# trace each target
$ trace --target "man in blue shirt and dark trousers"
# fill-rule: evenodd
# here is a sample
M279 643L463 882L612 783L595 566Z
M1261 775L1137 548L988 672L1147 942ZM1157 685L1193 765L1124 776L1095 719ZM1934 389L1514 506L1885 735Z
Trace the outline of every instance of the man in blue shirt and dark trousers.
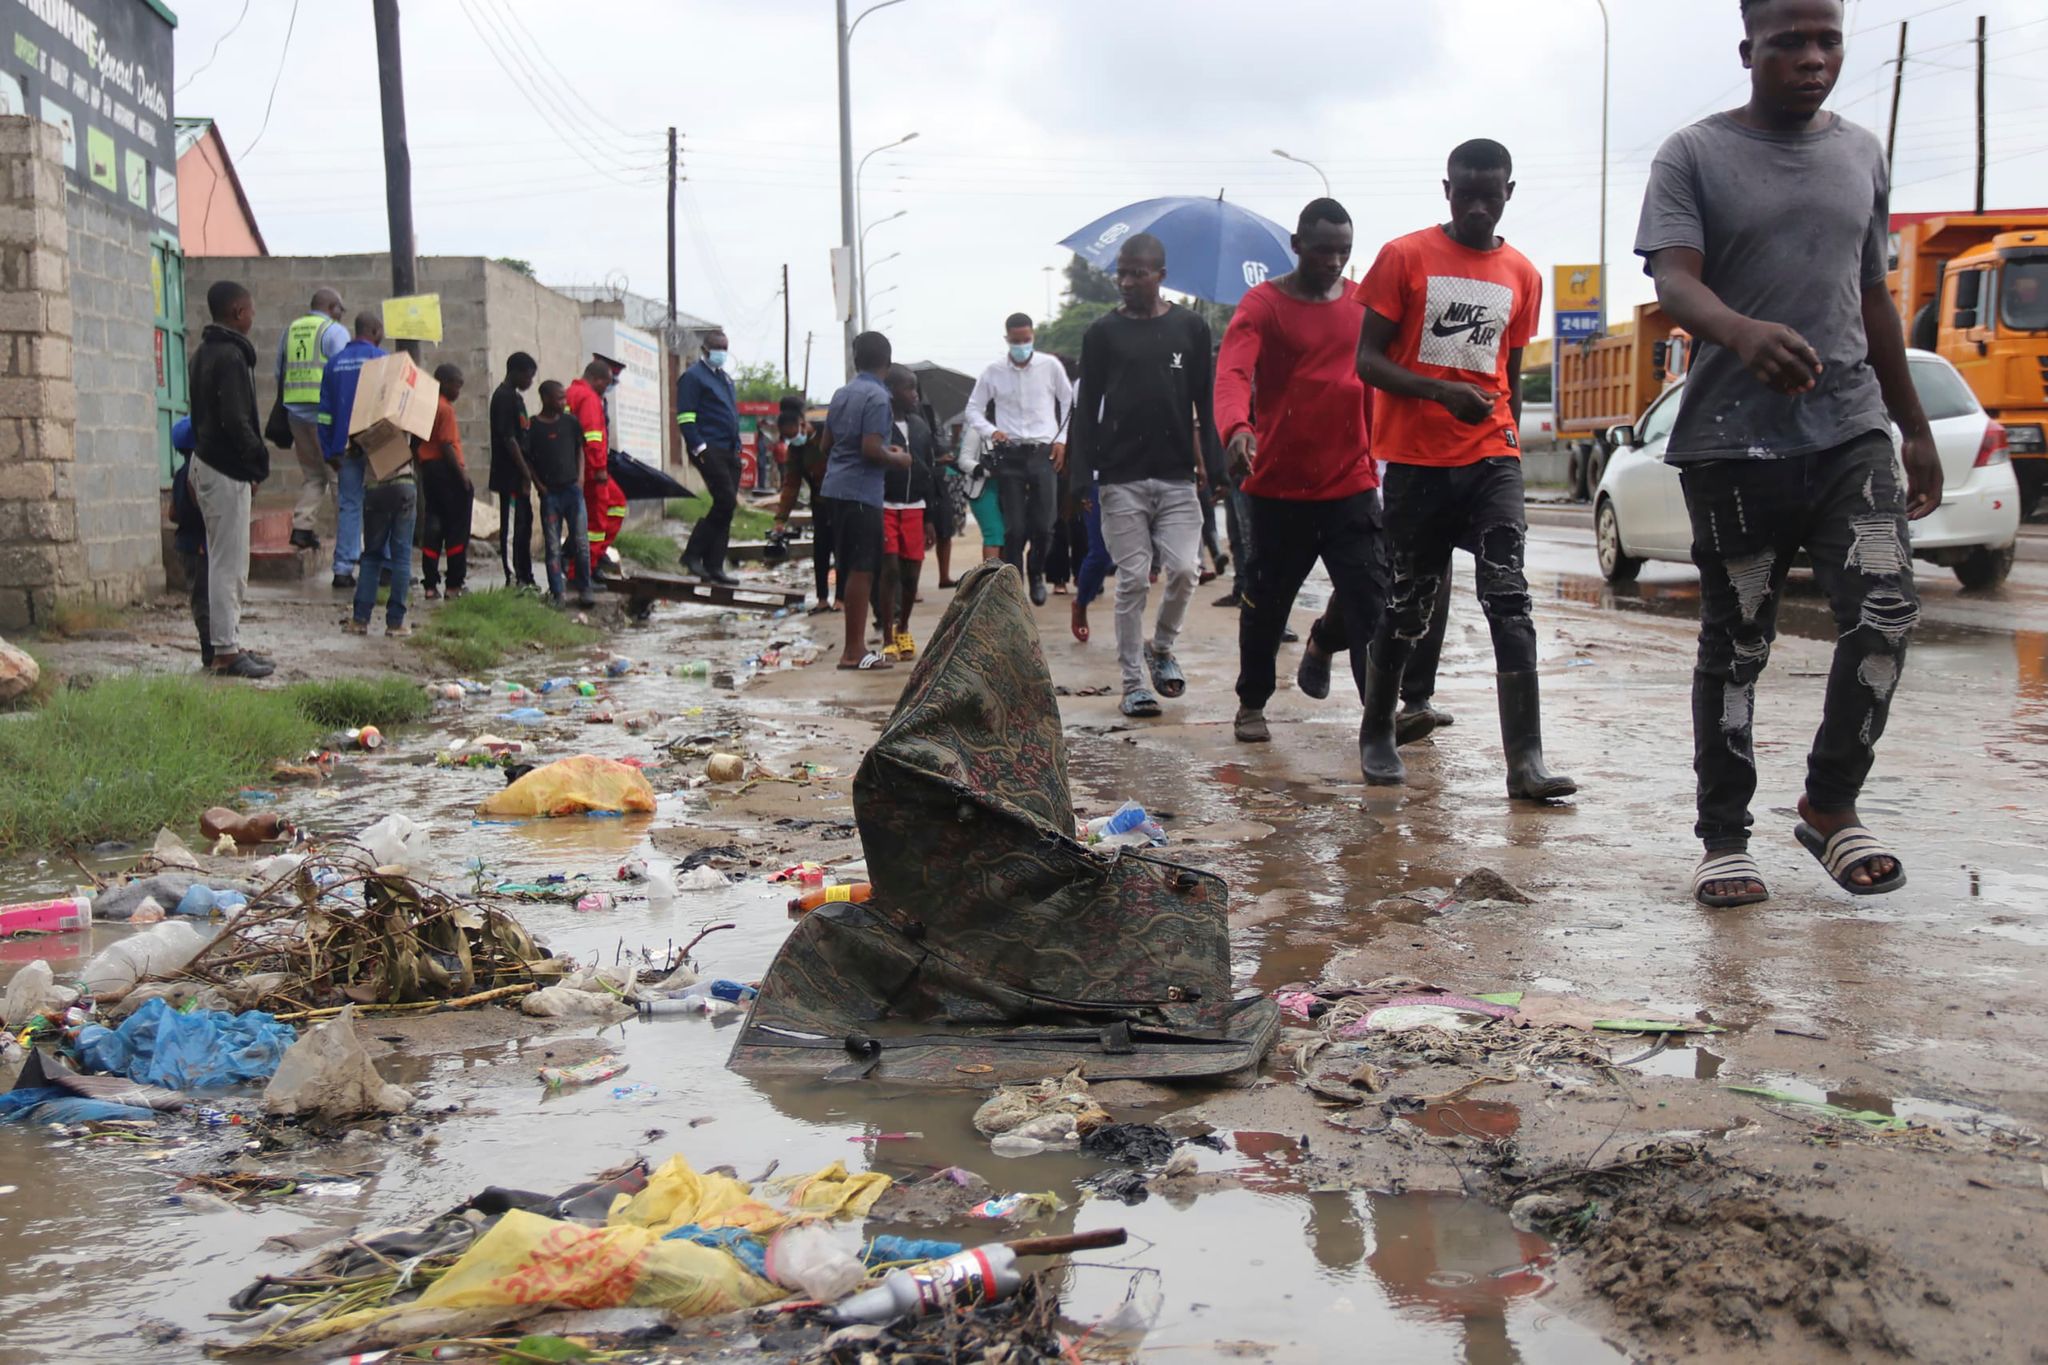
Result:
M383 327L379 314L365 310L355 318L354 340L328 360L322 373L317 421L324 459L336 469L340 512L333 562L332 587L353 590L363 542L363 513L368 461L350 439L349 426L362 365L382 355Z
M711 506L693 528L680 560L687 575L730 587L739 581L723 570L737 498L740 473L738 416L735 385L727 371L729 360L727 336L720 330L706 335L702 356L677 379L676 417L691 464L703 475Z

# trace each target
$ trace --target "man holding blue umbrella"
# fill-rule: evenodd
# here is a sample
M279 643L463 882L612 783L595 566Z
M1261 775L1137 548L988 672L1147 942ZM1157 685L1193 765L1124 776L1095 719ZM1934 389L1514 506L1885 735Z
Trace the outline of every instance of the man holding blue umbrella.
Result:
M1073 486L1097 488L1104 540L1117 567L1115 617L1125 716L1157 717L1160 697L1178 698L1187 684L1172 650L1197 584L1203 489L1222 486L1224 468L1212 403L1213 365L1210 328L1197 314L1160 297L1166 273L1166 250L1156 236L1142 232L1123 237L1115 272L1122 304L1092 324L1083 339L1078 403L1072 429ZM1144 639L1144 612L1155 554L1166 585L1152 638Z

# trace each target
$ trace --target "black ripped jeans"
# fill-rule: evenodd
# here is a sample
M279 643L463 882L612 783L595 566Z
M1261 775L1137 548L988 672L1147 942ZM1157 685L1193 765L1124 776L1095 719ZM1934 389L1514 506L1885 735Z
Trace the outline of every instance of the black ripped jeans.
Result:
M1536 640L1524 567L1526 532L1523 475L1519 458L1504 455L1453 468L1390 463L1383 485L1387 531L1392 560L1392 592L1388 614L1374 642L1375 657L1386 659L1388 645L1396 639L1413 650L1430 637L1453 549L1463 549L1475 556L1477 593L1491 633L1498 672L1530 672L1536 668Z
M1837 641L1819 726L1809 754L1806 793L1815 810L1828 813L1852 810L1871 767L1918 613L1901 477L1889 434L1875 431L1829 450L1792 458L1700 462L1682 467L1681 478L1694 536L1693 558L1701 573L1701 629L1692 690L1698 818L1694 831L1711 853L1745 848L1752 821L1748 807L1757 785L1753 748L1754 687L1770 656L1782 587L1795 554L1805 550L1837 624Z

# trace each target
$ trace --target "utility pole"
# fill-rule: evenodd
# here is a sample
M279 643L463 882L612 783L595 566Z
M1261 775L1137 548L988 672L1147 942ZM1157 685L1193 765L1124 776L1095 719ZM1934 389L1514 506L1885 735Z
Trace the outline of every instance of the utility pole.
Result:
M410 157L406 133L398 0L373 0L373 9L383 141L393 297L406 297L417 293L417 275L411 195ZM417 340L399 340L396 346L418 360L420 348Z
M1979 214L1985 213L1986 195L1987 141L1986 75L1987 49L1986 18L1981 15L1977 17L1976 36L1976 150L1975 211Z
M815 336L815 332L807 332L806 343L803 389L805 400L808 404L811 367L812 344Z
M855 246L855 220L850 92L849 29L847 14L847 0L837 0L836 38L837 46L840 184L840 201L842 241L848 267L852 268ZM851 382L854 376L853 349L856 326L850 307L844 323L844 360L846 381ZM847 295L852 298L852 280Z
M782 268L782 289L784 320L784 366L784 388L789 387L791 371L791 309L789 289L789 269L786 262Z
M667 318L669 335L665 340L665 344L673 344L678 312L676 218L677 212L678 156L677 129L671 125L667 130Z
M1908 26L1907 22L1902 21L1899 26L1898 52L1895 64L1894 84L1886 145L1888 182L1891 176L1893 166L1903 78L1903 67L1906 59Z
M1610 281L1608 277L1607 236L1609 160L1609 132L1611 28L1605 0L1597 0L1603 23L1601 158L1599 230L1599 261L1600 267L1598 328L1601 335L1606 335ZM1554 355L1559 344L1554 341L1553 350Z

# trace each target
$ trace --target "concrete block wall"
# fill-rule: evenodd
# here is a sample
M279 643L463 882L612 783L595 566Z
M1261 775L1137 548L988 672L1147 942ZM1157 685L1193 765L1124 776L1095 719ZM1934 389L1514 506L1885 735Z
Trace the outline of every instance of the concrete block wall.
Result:
M464 370L466 384L457 412L472 478L481 492L488 482L488 402L508 356L519 349L532 353L541 364L541 377L569 381L582 367L580 316L576 301L483 257L424 257L418 263L419 292L441 295L443 342L422 344L420 362L427 371L450 361ZM315 289L334 287L345 301L350 326L357 311L379 311L391 292L389 255L375 253L320 257L186 258L188 327L195 338L206 323L205 291L216 279L235 279L251 289L255 299L258 403L266 414L275 392L275 356L284 329L305 311ZM294 497L300 481L294 459L274 460L272 476L258 493L270 505ZM537 411L538 399L529 393L529 407Z
M154 306L149 225L88 195L71 195L66 209L71 255L69 289L74 320L73 351L77 409L75 441L77 531L94 597L121 604L140 600L162 576L160 469L156 427Z
M66 222L60 136L54 127L25 117L0 117L0 300L0 629L17 629L44 621L60 601L92 594L78 533L74 438L77 405L72 373L73 310L70 295L70 233Z

